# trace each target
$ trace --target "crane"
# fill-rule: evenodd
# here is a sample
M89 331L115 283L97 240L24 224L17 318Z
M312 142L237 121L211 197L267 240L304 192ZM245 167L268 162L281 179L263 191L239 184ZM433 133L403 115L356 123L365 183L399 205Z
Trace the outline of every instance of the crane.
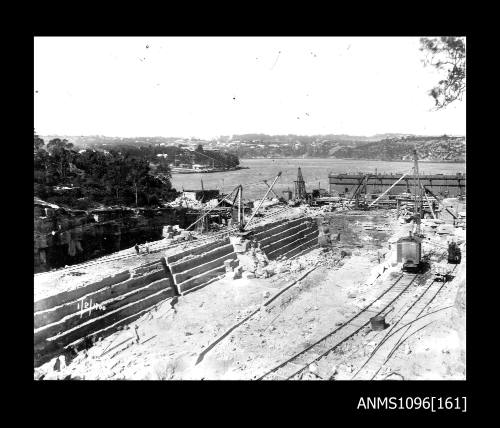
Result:
M352 200L356 197L356 207L358 204L358 200L359 194L357 193L361 193L361 190L364 182L368 180L369 176L367 173L366 175L364 175L362 179L353 193L353 194L347 204L347 207L349 207Z
M273 182L259 203L259 204L251 216L247 223L243 226L242 230L248 226L253 219L255 215L256 215L267 196L274 186L276 182L279 178L283 172L279 171Z
M414 185L414 194L415 200L414 217L416 225L416 233L420 236L420 226L421 214L419 209L421 202L421 185L419 176L418 163L418 156L416 146L413 150L414 158L414 175L413 179Z
M422 186L422 188L437 200L439 204L443 206L448 213L451 214L454 219L457 219L456 215L451 212L448 208L444 206L441 199L436 196L432 191L425 186Z
M271 191L275 196L278 199L280 199L278 195L273 191L275 190L272 190L267 182L267 180L263 180L263 181L266 185L267 187L271 189Z

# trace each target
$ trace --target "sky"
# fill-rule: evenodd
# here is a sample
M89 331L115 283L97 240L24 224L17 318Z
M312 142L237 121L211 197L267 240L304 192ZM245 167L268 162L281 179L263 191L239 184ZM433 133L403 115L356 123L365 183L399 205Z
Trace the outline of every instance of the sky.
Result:
M252 133L313 135L318 134L343 134L369 136L384 133L403 133L423 135L465 135L465 98L440 111L433 110L434 101L427 93L443 77L437 71L422 64L423 53L419 51L419 39L407 37L390 38L286 37L167 37L163 38L57 37L35 37L34 42L34 120L36 132L41 135L100 135L124 137L150 136L212 138L222 135Z

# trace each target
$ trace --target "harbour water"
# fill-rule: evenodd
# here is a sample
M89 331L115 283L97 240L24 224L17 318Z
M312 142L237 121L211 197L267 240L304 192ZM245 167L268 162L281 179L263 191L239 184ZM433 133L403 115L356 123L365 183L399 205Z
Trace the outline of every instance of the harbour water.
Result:
M229 192L239 184L243 185L243 199L248 200L254 200L262 197L268 188L263 180L271 184L278 172L283 172L273 188L280 197L284 190L292 190L297 176L297 168L301 167L307 191L320 187L329 190L328 173L356 173L360 172L383 173L401 173L409 172L413 166L413 162L395 162L367 160L317 159L306 159L302 158L294 159L282 159L240 159L240 165L249 168L240 170L206 174L172 174L172 185L178 190L187 189L185 190L201 189L201 179L205 189L219 189L223 192ZM466 163L449 163L419 162L419 173L424 174L448 174L465 173Z

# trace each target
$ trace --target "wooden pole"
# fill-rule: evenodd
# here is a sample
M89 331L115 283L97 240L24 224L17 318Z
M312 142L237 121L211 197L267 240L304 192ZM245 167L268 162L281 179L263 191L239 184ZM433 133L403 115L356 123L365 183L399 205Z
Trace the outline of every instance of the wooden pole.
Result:
M242 223L243 218L242 205L242 185L239 186L238 197L238 222L239 226L243 226Z
M422 190L424 190L424 196L428 204L431 211L431 213L434 219L436 219L437 218L434 212L433 207L424 189L422 184L421 183Z
M368 206L369 207L373 206L376 202L380 199L404 178L409 173L405 173L391 186Z
M275 178L272 184L269 188L264 196L261 200L257 208L252 215L249 220L246 224L245 227L249 225L260 208L264 201L267 196L272 189L279 177L280 177L282 173L281 170Z
M272 193L274 194L277 199L279 199L279 196L274 192L275 191L271 189ZM268 185L267 180L263 180L263 182L267 185L265 186L269 187L269 183Z

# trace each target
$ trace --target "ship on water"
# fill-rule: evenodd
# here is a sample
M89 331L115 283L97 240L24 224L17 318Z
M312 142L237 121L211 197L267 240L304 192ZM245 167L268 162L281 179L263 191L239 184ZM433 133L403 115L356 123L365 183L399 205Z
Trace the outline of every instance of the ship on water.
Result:
M248 167L243 167L239 166L233 167L212 167L204 165L194 164L191 166L187 165L175 167L171 167L171 172L174 174L188 174L209 173L235 171L241 169L248 169Z

